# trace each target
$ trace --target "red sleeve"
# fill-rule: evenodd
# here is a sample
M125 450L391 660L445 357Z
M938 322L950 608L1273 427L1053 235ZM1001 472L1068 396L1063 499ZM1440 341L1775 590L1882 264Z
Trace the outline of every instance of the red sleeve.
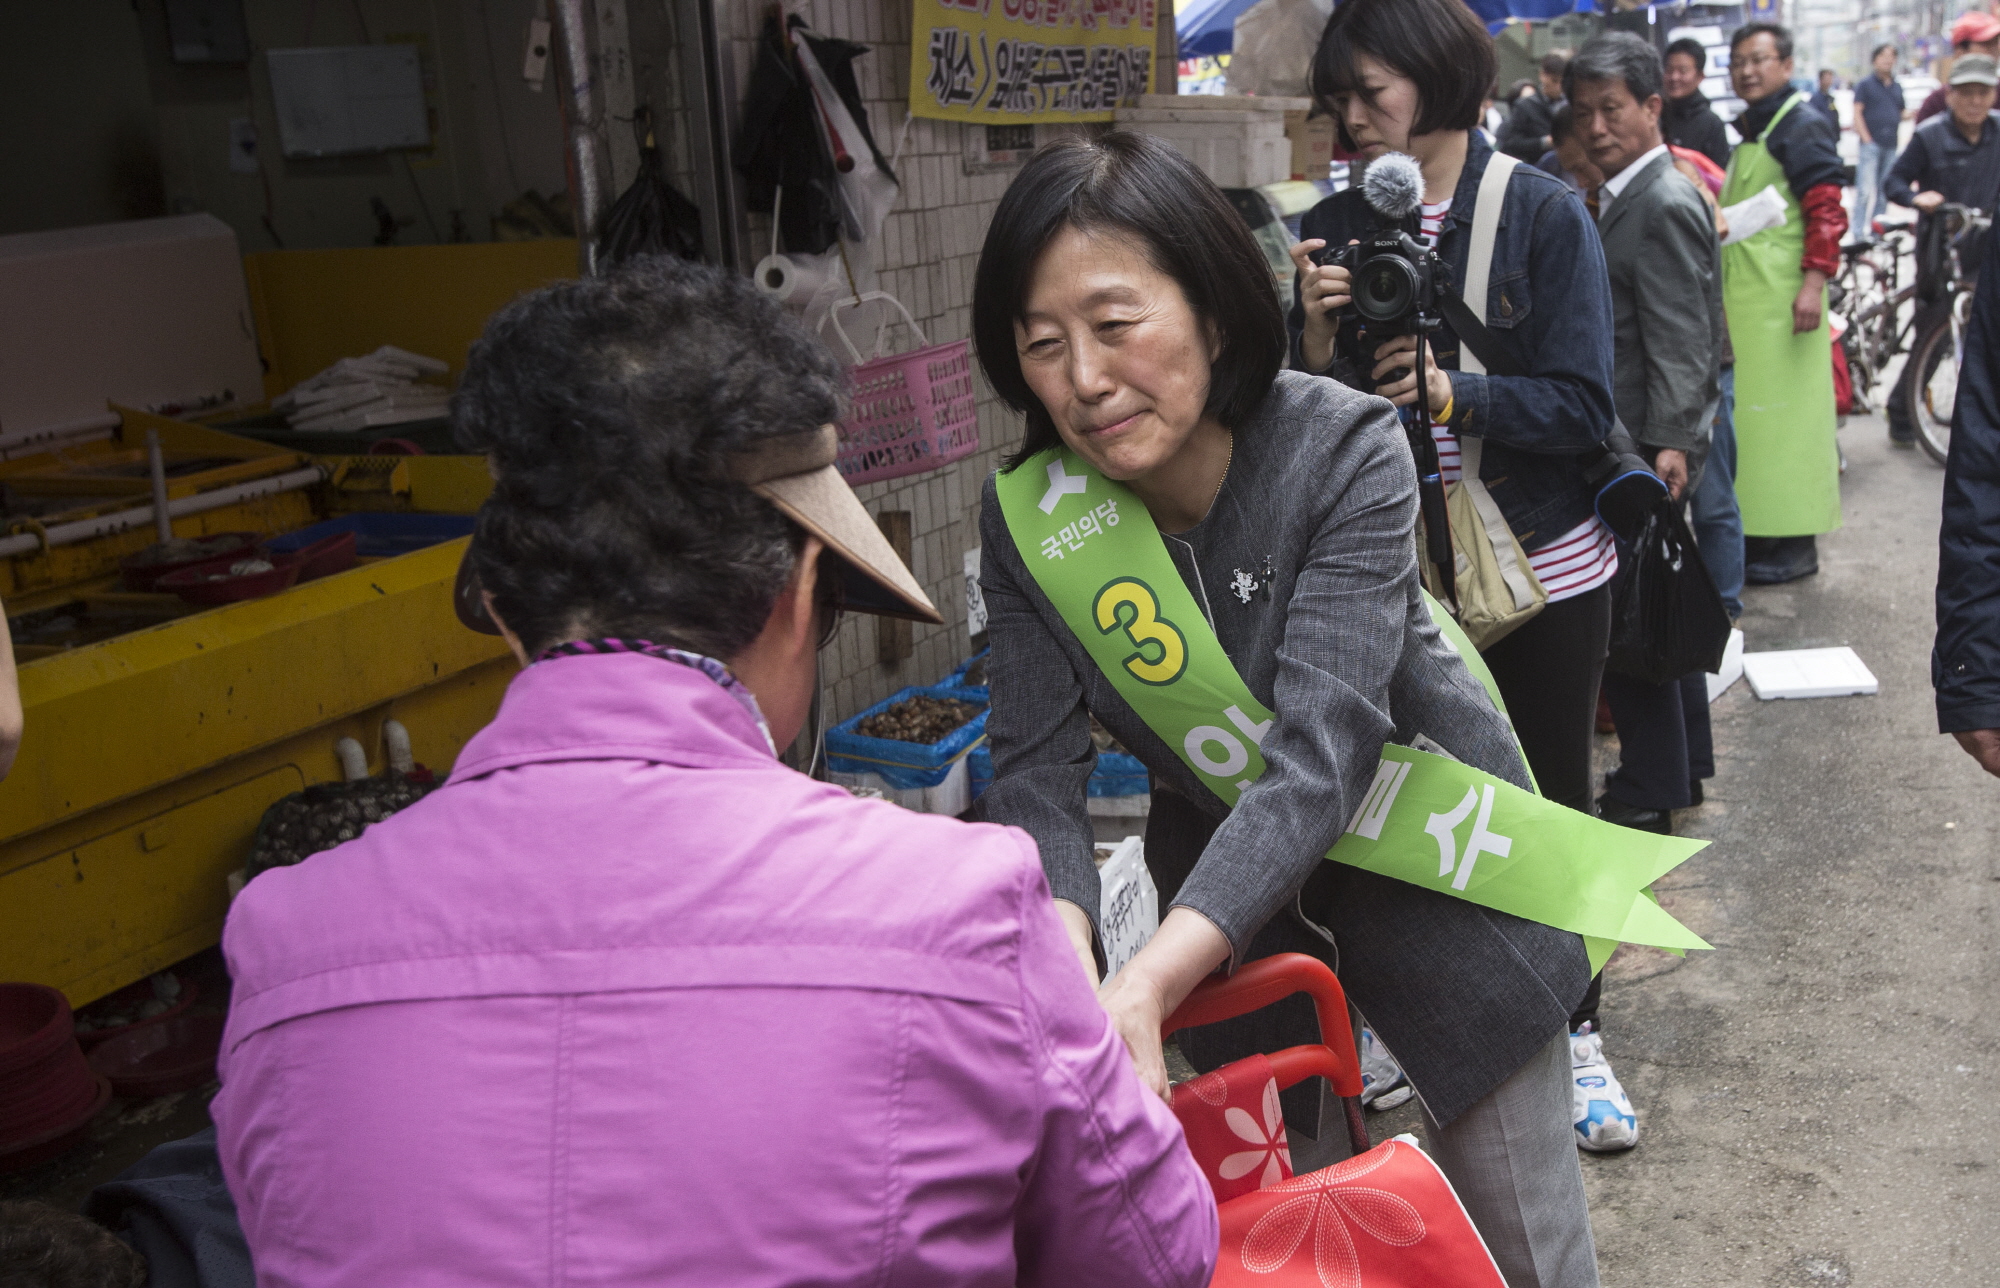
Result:
M1802 270L1819 270L1830 278L1838 275L1840 267L1840 244L1847 227L1847 218L1841 204L1841 190L1838 185L1829 183L1812 186L1804 195L1802 202L1805 224L1804 248L1801 263Z

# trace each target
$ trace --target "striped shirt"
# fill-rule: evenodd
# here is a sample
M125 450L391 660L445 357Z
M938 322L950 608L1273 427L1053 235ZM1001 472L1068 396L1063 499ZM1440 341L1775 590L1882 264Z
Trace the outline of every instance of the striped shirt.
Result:
M1577 596L1610 582L1619 565L1611 531L1594 515L1541 549L1528 554L1528 562L1552 603ZM1462 477L1460 445L1446 426L1433 422L1430 428L1439 456L1442 481L1448 486ZM1452 201L1420 205L1421 243L1434 249Z

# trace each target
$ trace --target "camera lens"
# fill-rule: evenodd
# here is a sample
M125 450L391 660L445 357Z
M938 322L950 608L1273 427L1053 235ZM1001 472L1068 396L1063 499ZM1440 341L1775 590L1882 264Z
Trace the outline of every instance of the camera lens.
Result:
M1414 266L1401 256L1384 254L1373 257L1364 263L1356 275L1355 308L1367 319L1378 322L1404 320L1414 309L1419 287Z

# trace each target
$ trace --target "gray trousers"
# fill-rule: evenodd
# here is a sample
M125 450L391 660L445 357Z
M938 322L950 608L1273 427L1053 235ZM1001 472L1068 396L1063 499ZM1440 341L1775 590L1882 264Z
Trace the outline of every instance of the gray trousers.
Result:
M1571 1065L1567 1034L1561 1034L1506 1081L1446 1127L1439 1127L1426 1108L1422 1118L1427 1151L1443 1170L1497 1262L1509 1288L1597 1288L1599 1280L1571 1113ZM1292 1155L1295 1173L1313 1171L1350 1157L1339 1101L1319 1083L1323 1093L1319 1119L1322 1134L1316 1141L1293 1132Z
M1511 1288L1596 1288L1599 1279L1572 1116L1571 1061L1567 1034L1557 1034L1547 1047L1448 1126L1439 1127L1425 1110L1424 1121L1427 1148L1451 1182Z

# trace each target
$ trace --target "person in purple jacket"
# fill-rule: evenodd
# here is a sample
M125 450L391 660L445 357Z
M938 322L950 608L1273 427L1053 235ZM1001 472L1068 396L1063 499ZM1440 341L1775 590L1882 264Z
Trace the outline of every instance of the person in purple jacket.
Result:
M257 877L234 904L223 940L235 986L213 1108L222 1163L262 1285L400 1285L1203 1285L1219 1242L1214 1200L1167 1105L1142 1085L1067 942L1032 840L1018 830L911 813L808 778L778 761L806 721L817 685L815 655L845 606L936 622L937 613L834 468L843 370L743 277L663 256L530 294L499 313L473 349L452 410L463 447L487 455L496 479L461 572L459 607L468 624L502 633L522 665L492 723L467 743L444 787L341 847Z

